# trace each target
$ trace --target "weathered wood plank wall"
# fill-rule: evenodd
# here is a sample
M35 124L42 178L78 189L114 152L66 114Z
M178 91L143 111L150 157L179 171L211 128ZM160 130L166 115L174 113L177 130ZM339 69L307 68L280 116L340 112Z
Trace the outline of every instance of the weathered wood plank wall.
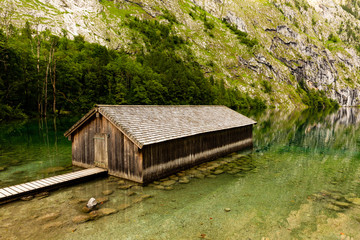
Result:
M97 133L106 133L108 136L107 142L108 156L108 168L110 174L128 179L139 182L142 182L142 167L141 160L139 157L139 150L137 146L124 135L121 131L105 118L100 115L97 117L93 117L84 125L72 134L72 154L73 164L83 167L91 167L95 166L94 158L95 160L94 138Z
M202 162L222 156L232 152L240 150L252 146L252 125L239 128L220 131L193 136L169 141L144 147L142 150L143 158L143 181L148 182L165 176L177 171L184 169Z

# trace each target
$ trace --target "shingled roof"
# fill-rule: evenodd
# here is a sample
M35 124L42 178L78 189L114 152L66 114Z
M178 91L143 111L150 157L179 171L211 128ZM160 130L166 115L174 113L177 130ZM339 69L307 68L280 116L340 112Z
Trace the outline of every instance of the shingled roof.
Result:
M94 114L98 112L111 122L122 132L137 145L142 149L143 146L161 142L190 136L194 135L256 124L256 122L224 106L186 106L182 105L158 106L152 105L148 106L140 105L98 105L76 123L73 127L68 130L64 135L68 136Z

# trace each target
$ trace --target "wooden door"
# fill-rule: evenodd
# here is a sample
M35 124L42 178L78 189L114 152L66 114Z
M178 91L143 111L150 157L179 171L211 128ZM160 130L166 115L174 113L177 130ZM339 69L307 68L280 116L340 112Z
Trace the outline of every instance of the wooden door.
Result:
M107 140L108 138L106 133L96 133L94 137L94 154L95 160L94 158L95 166L107 169L108 167L108 147Z

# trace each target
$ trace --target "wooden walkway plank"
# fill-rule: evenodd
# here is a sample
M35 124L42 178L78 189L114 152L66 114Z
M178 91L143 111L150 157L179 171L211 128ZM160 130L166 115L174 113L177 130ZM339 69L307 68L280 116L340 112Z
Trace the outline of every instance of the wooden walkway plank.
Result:
M0 204L3 203L20 198L20 197L33 194L39 192L49 190L70 184L76 182L90 178L102 174L107 174L107 169L96 168L92 168L78 171L55 176L33 181L26 183L16 185L7 187L0 189Z
M37 187L38 188L39 188L46 187L42 185L38 183L37 183L34 181L28 183L31 184Z
M8 192L3 189L0 189L0 193L1 193L6 196L11 196L11 193Z
M30 185L23 184L18 185L28 190L29 191L33 190L35 188L28 186Z
M38 187L30 183L24 183L26 184L22 184L32 189L33 190L38 188Z
M21 189L14 186L10 186L9 188L14 191L18 193L21 193L25 191Z
M23 192L28 191L28 189L20 185L16 185L13 187L15 187L22 190Z
M4 188L4 190L12 194L17 194L17 192L7 187L8 188Z

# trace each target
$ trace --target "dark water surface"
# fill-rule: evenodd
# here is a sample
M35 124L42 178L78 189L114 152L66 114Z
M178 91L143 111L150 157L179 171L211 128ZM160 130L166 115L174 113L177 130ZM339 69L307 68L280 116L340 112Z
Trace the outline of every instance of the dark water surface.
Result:
M202 239L360 239L360 110L355 108L345 108L333 113L291 112L270 110L265 112L250 115L258 122L254 130L254 150L236 153L191 169L145 187L131 186L113 177L100 179L55 191L45 198L36 197L29 201L18 201L0 206L0 239ZM62 119L43 121L30 121L25 123L5 124L0 125L0 186L2 187L71 171L71 143L62 135L77 119ZM101 203L97 212L83 213L82 209L90 197L96 197Z

